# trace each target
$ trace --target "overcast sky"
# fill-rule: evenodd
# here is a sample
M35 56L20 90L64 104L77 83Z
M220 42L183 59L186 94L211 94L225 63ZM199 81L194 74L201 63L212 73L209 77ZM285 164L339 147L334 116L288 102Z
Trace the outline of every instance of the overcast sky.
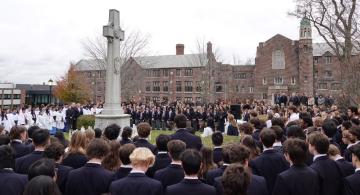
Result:
M24 83L39 84L47 81L51 78L56 79L65 73L70 61L76 62L85 57L81 42L87 39L99 36L102 32L102 26L108 22L108 9L119 9L122 28L139 30L144 33L149 33L151 37L149 47L152 53L162 55L175 54L175 43L185 43L185 53L191 53L194 49L196 39L203 38L213 43L214 47L218 47L225 62L231 62L232 56L236 55L244 61L250 57L255 57L256 49L259 42L265 41L278 33L293 39L298 39L299 20L288 16L287 12L294 9L294 4L292 0L254 0L248 1L230 0L144 0L1 0L0 13L0 81L7 81L17 83Z

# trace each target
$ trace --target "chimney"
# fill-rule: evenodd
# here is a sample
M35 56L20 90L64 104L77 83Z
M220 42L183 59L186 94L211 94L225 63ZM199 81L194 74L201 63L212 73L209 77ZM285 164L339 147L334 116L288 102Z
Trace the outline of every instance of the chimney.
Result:
M212 43L209 41L207 44L207 53L210 54L212 53Z
M176 55L184 55L184 44L176 44Z

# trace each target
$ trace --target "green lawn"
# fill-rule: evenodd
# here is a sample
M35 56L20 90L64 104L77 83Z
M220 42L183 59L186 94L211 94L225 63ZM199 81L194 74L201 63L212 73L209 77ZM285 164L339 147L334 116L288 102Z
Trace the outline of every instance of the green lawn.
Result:
M151 137L149 141L153 144L155 144L156 137L161 134L169 135L174 133L174 131L170 131L156 130L152 130L151 133ZM236 142L240 142L240 137L236 136L228 136L224 135L224 143ZM202 140L202 141L205 146L212 147L213 145L212 146L211 136L203 138L199 135L202 133L200 132L196 132L196 135L200 136ZM69 134L64 132L66 140L67 139L69 139Z

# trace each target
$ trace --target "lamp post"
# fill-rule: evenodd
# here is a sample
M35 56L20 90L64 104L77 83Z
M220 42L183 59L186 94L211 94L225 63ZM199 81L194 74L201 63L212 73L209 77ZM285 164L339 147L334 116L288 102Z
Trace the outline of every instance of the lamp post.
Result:
M52 92L53 80L51 79L49 79L48 84L50 89L49 100L49 104L53 103L52 102Z

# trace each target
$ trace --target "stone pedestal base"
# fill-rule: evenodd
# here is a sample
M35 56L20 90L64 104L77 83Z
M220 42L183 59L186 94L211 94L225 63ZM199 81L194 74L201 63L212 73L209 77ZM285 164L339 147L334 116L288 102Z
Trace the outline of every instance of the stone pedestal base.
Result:
M114 124L114 123L118 125L122 128L126 126L130 126L130 115L126 114L114 115L104 115L100 114L102 115L96 115L95 122L95 128L99 128L102 130L103 130L109 125Z

